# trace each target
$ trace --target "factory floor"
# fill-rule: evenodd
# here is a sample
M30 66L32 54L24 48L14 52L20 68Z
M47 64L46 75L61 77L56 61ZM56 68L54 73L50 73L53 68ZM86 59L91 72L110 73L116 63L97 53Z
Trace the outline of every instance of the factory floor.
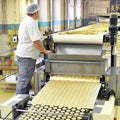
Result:
M4 82L6 81L0 81L0 104L4 102L10 98L14 95L15 95L16 85L14 84L8 84Z
M115 109L115 113L117 120L120 120L120 106L116 106Z
M10 98L15 95L15 89L7 89L3 88L5 89L0 89L0 104L1 104ZM115 117L118 119L116 120L120 120L120 106L115 106Z
M0 89L0 104L4 102L10 98L15 95L15 90L5 89Z

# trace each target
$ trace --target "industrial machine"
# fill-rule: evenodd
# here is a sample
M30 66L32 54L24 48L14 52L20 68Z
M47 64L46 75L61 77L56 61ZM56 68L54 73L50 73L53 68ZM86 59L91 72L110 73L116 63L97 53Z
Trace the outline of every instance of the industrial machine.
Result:
M104 30L98 33L90 34L70 34L70 32L61 32L53 34L52 35L54 46L54 53L49 55L45 62L45 73L47 81L46 85L35 95L31 102L31 106L28 107L28 109L22 110L16 108L17 112L18 111L22 113L15 119L20 120L113 120L114 118L115 91L109 88L107 84L106 77L108 74L110 68L114 66L115 61L115 57L112 51L115 43L118 29L117 24L112 22L117 19L116 15L112 15L111 18L111 23L109 28L109 32ZM113 47L108 47L106 48L106 43ZM106 55L108 51L112 56ZM83 32L86 28L82 28ZM42 66L42 73L44 71ZM4 109L4 104L2 105L3 109ZM6 116L2 116L3 119Z

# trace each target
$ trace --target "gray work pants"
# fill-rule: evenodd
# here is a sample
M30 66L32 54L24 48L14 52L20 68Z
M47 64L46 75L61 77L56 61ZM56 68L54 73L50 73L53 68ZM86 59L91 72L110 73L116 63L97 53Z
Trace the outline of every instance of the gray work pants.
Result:
M31 83L32 76L35 69L35 66L36 60L29 58L25 58L19 57L17 56L19 68L19 72L18 79L16 87L16 94L29 94L29 93L31 86L30 81Z

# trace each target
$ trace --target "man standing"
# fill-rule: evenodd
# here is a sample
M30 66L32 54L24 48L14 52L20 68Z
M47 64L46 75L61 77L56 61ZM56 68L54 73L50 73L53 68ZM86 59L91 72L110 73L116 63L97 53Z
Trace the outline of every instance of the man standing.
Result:
M19 72L18 79L16 87L16 94L29 94L29 93L31 86L30 84L35 67L36 60L39 56L41 51L42 52L46 54L50 54L52 52L50 51L45 49L41 41L42 37L38 27L38 23L37 21L39 17L40 8L38 4L32 3L30 3L30 4L26 6L26 16L21 23L19 27L18 36L19 41L18 42L16 53L17 59L18 57Z

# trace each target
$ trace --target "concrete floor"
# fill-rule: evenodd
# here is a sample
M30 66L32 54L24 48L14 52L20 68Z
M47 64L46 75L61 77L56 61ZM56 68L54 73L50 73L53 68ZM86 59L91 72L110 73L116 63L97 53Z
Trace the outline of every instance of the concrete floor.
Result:
M115 115L117 119L118 120L120 120L120 106L116 106L115 109Z
M0 104L4 102L10 98L15 95L15 90L4 89L0 89Z

